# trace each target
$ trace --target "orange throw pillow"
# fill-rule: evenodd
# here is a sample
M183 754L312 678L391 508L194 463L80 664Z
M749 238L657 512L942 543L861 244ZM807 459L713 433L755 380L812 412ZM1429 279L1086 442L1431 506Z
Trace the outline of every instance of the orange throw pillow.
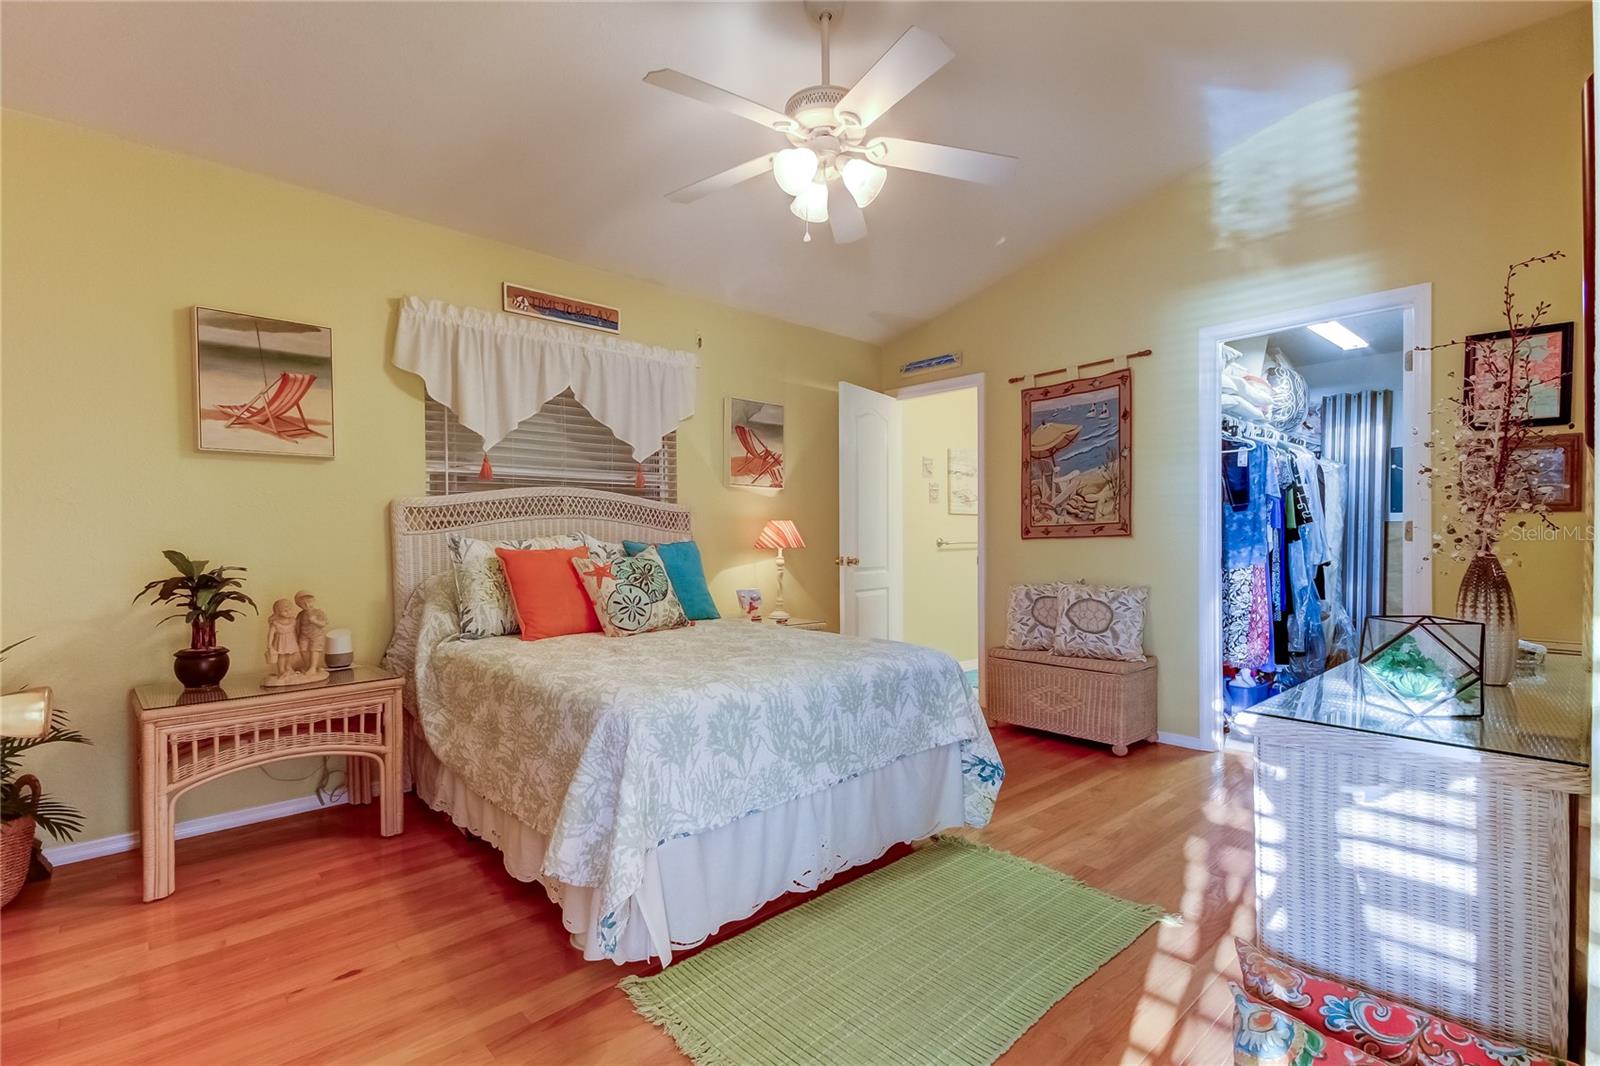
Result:
M572 565L572 560L590 558L587 546L569 549L522 550L495 548L503 567L519 619L522 640L537 640L556 636L603 631L592 603Z

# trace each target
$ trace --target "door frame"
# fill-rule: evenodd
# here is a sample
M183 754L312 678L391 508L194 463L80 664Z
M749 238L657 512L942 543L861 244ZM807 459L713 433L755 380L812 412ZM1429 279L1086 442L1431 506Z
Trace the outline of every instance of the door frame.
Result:
M977 458L976 462L978 506L977 541L977 589L975 606L978 620L978 659L980 704L983 691L987 642L986 636L987 548L986 430L985 372L978 372L887 390L887 394L901 400L974 388L976 395L977 417Z
M1198 425L1195 474L1200 490L1200 522L1196 541L1198 566L1199 734L1196 739L1209 751L1222 747L1223 703L1221 651L1221 560L1220 525L1221 491L1217 460L1221 445L1220 345L1229 340L1301 326L1308 323L1384 310L1403 311L1403 351L1411 356L1402 398L1406 422L1415 432L1404 444L1404 461L1411 475L1405 486L1411 500L1412 538L1405 543L1402 595L1407 612L1424 612L1432 603L1432 497L1430 480L1422 475L1424 444L1430 439L1433 380L1431 368L1431 282L1307 306L1205 328L1198 335Z

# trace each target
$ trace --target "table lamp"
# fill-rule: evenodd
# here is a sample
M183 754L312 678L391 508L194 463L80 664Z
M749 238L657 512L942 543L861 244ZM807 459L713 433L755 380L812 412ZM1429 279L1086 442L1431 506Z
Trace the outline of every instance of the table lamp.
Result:
M776 624L786 624L790 616L784 609L783 582L785 565L783 552L785 548L802 548L806 545L793 521L774 519L767 522L754 544L757 549L777 550L777 593L775 608L770 617Z

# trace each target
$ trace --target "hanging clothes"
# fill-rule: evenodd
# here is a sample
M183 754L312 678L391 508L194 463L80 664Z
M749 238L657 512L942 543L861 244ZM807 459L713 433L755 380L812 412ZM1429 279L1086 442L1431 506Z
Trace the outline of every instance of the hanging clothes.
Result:
M1327 569L1333 561L1326 492L1329 479L1315 453L1279 439L1226 439L1222 468L1222 653L1224 665L1238 670L1267 671L1292 684L1321 672L1328 654L1328 637L1324 631Z

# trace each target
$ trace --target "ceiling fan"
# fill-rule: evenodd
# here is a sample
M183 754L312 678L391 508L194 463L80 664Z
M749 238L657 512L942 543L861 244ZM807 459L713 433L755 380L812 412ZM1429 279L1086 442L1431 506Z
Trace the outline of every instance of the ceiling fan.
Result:
M841 12L842 2L806 2L805 10L819 23L821 38L821 84L803 88L790 97L782 113L672 69L653 70L643 78L648 83L736 114L786 136L791 147L761 156L667 194L667 198L685 204L771 171L782 190L793 199L789 210L807 224L803 240L810 242L810 224L829 223L836 244L851 243L867 235L863 210L876 199L886 182L888 166L974 182L1000 184L1012 178L1018 162L1015 157L898 138L869 136L867 128L955 56L938 36L916 27L909 28L851 89L830 83L830 28Z

